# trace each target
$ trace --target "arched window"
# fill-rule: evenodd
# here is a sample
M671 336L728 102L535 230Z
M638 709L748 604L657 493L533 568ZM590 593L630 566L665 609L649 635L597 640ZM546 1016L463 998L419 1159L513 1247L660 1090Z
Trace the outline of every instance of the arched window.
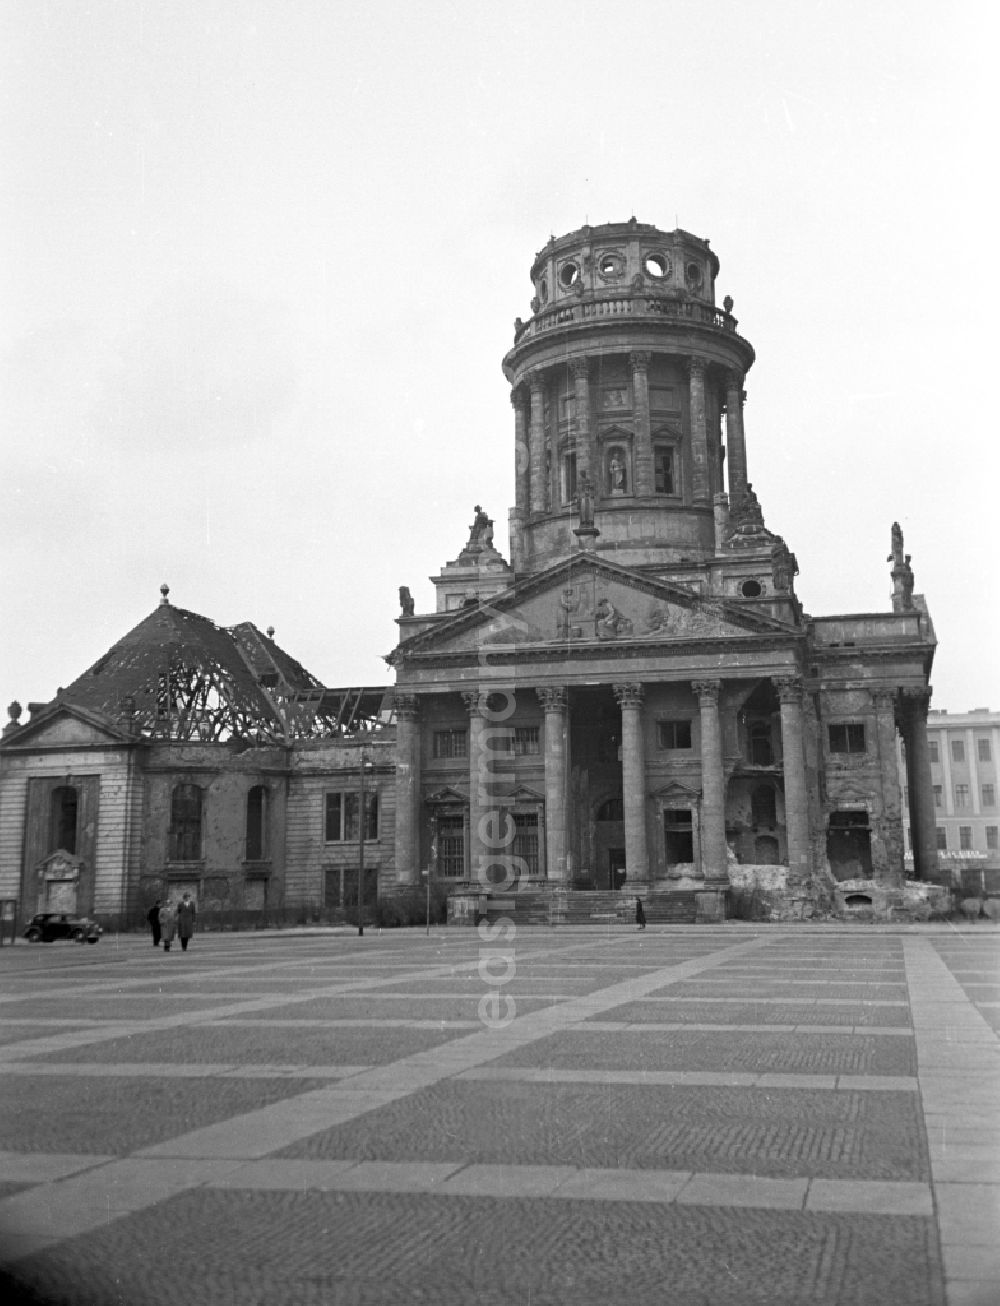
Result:
M268 791L265 785L255 785L247 792L246 809L246 829L245 860L250 861L267 860L269 853Z
M77 850L77 823L79 804L79 795L76 787L71 785L60 785L53 790L51 797L49 851L61 850L67 853L75 855Z
M188 783L178 783L173 788L171 798L171 817L168 842L168 859L176 862L199 861L202 855L203 792L199 786Z

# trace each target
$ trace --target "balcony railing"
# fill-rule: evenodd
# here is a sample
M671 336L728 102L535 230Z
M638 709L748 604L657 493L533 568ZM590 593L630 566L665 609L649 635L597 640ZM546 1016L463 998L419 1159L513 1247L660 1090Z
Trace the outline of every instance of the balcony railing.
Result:
M528 338L542 335L551 330L577 323L616 318L673 318L679 321L687 321L735 334L738 323L733 315L715 306L703 302L642 293L637 295L589 297L574 304L562 304L541 312L528 321L521 323L515 332L515 345Z

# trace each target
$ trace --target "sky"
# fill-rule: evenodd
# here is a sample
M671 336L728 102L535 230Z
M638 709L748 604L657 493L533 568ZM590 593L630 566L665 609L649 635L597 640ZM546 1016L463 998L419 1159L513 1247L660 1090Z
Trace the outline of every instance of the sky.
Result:
M590 0L508 0L503 4L313 0L0 0L0 432L0 693L3 703L48 700L154 609L167 582L172 602L226 625L252 620L329 686L390 683L400 584L410 586L418 612L435 609L430 577L461 550L478 503L494 518L502 552L513 491L513 416L500 364L533 294L528 269L550 235L629 217L708 238L722 265L717 283L756 351L745 412L748 469L768 524L798 556L797 596L812 615L890 610L889 528L898 519L937 633L933 706L955 712L1000 704L996 544L995 304L1000 283L993 200L997 120L991 80L995 33L987 4L907 0L637 0L616 10Z

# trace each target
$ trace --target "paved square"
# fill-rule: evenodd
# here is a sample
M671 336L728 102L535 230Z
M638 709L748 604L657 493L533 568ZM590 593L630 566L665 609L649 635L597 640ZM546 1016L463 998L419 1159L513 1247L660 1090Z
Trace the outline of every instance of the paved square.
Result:
M243 1303L474 1303L819 1306L996 1306L1000 1301L1000 987L1000 933L991 927L713 927L519 929L513 939L481 941L475 931L198 935L188 953L164 954L139 937L106 937L97 948L19 945L0 950L0 1259L4 1300L84 1306Z

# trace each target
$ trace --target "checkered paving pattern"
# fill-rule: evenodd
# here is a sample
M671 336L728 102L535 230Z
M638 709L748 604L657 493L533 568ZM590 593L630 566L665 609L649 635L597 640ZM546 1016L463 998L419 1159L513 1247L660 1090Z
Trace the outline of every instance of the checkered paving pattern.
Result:
M480 1004L491 988L487 946L472 932L197 936L189 953L166 956L138 938L106 939L94 950L14 948L0 955L0 1257L9 1297L82 1306L224 1303L594 1303L939 1306L1000 1302L1000 1269L990 1217L1000 1185L1000 1129L988 1133L996 1099L998 932L734 927L520 930L492 971L500 999L513 998L512 1022L490 1029Z

